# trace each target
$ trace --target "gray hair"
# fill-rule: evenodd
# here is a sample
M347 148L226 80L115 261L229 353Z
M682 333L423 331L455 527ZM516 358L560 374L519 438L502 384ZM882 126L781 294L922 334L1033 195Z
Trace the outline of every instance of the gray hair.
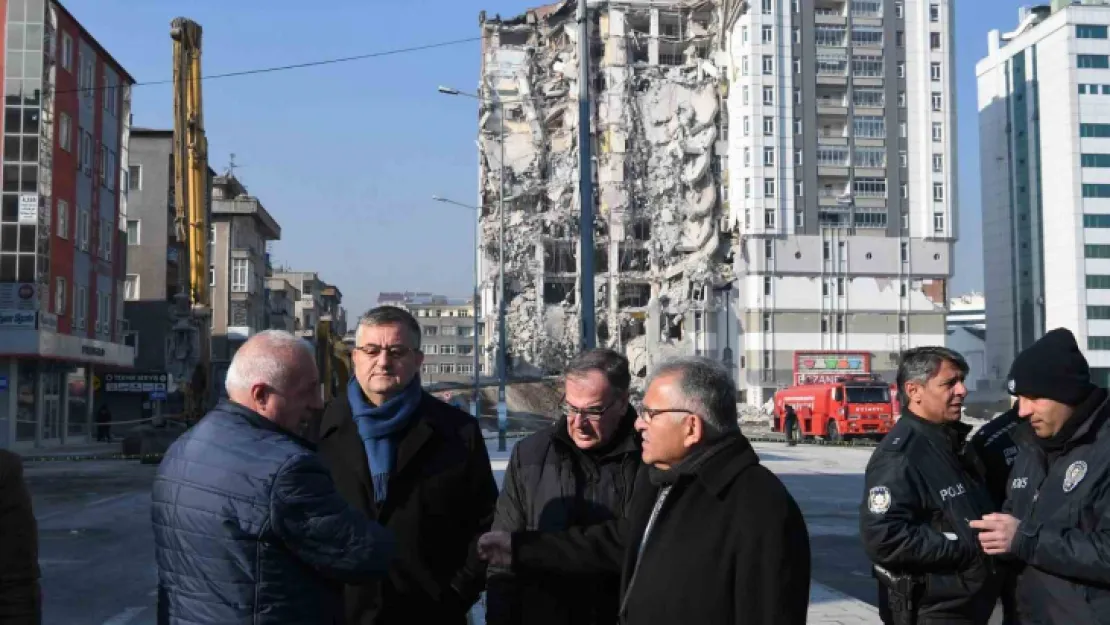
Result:
M717 362L703 357L682 357L665 362L652 373L647 382L648 387L656 380L665 376L678 375L678 388L685 399L686 406L675 406L693 411L700 417L713 438L739 431L736 390L734 383L727 369Z
M611 349L605 348L596 348L581 352L570 361L565 370L564 377L575 377L584 375L592 371L597 371L603 374L611 388L619 392L627 392L630 386L631 378L628 359L623 355Z
M357 345L363 327L372 327L386 325L399 325L408 331L412 344L408 346L419 351L421 347L421 327L411 313L400 307L386 305L373 308L362 315L358 323L355 334L355 340Z
M247 390L256 384L263 384L279 389L285 389L291 380L297 364L296 359L287 357L301 349L309 359L315 362L315 352L307 342L287 332L279 330L266 330L255 335L242 345L232 358L225 378L225 387L230 391L234 389Z
M896 381L899 402L905 407L910 401L905 391L905 385L911 382L923 385L936 376L943 363L948 362L956 366L964 376L969 372L969 366L965 359L960 353L942 346L925 346L911 349L903 352L899 364Z

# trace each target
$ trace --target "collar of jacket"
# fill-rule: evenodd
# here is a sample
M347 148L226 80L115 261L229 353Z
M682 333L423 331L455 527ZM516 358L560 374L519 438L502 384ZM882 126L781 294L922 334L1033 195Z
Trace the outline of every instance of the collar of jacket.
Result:
M638 416L634 408L629 405L610 441L604 446L595 450L584 451L578 448L569 434L566 416L561 417L553 426L552 439L568 448L573 453L580 453L589 457L604 459L608 459L632 453L639 454L641 450L639 436L634 427L635 422Z
M299 444L315 452L316 445L295 433L285 429L247 407L230 400L221 400L214 410L241 417L254 427L282 434L289 437Z
M901 415L914 430L941 443L958 454L966 442L967 436L973 428L969 425L958 421L940 424L929 421L913 413L906 408Z
M1056 450L1066 450L1083 443L1089 437L1096 435L1105 421L1108 413L1106 409L1108 397L1107 390L1097 387L1076 409L1072 416L1057 435L1049 439L1038 439L1039 445L1047 451Z
M719 498L736 477L745 470L760 463L758 456L748 439L740 432L726 436L702 449L698 457L689 457L689 464L682 462L675 466L671 471L658 473L670 473L674 480L694 479L700 481L713 496Z
M353 410L345 393L338 393L325 409L321 418L319 432L320 440L333 434L349 421L354 424ZM418 416L429 397L426 391L422 391L422 395L416 409L417 416L412 419L414 423L410 423L410 427L417 421L421 421Z

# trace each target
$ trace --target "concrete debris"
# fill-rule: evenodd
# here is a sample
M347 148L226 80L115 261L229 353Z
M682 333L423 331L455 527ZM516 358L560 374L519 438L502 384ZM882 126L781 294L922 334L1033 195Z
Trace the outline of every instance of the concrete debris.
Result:
M591 10L591 122L595 141L597 224L579 224L578 177L578 60L573 1L558 2L507 20L483 18L482 96L488 101L479 116L480 173L483 202L482 235L487 303L494 306L499 253L499 198L504 197L507 330L514 373L555 373L579 349L579 227L595 227L598 344L625 350L637 375L643 376L652 363L672 355L689 355L705 344L706 313L717 315L721 303L707 294L732 278L725 257L732 244L722 226L720 147L722 75L717 63L723 26L735 20L738 0L664 1L648 3L612 2Z

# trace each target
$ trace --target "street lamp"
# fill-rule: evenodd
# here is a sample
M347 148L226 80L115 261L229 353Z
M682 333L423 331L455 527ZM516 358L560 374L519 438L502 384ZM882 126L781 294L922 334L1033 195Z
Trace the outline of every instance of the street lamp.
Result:
M473 330L473 348L474 362L473 366L474 384L471 406L471 412L477 420L480 416L479 404L480 384L480 371L478 325L479 321L479 305L478 301L480 281L477 255L480 249L480 238L479 222L480 210L476 207L438 196L432 196L433 201L450 204L475 211L475 259L473 305L473 315L475 322Z
M505 257L505 215L504 206L505 184L505 169L504 164L505 146L504 112L502 108L498 113L500 154L499 163L499 196L498 201L499 223L499 261L498 284L498 351L497 361L498 377L498 402L497 406L498 424L498 451L507 451L507 438L506 367L505 283L504 279ZM436 91L444 95L468 97L480 101L488 101L475 94L467 93L451 87L439 86Z

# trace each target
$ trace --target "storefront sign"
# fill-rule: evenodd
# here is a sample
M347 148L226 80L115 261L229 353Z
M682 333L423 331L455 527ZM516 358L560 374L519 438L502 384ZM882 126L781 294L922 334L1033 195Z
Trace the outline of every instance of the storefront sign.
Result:
M821 384L834 382L840 377L852 375L861 375L870 373L870 353L864 352L799 352L794 353L794 370L795 384Z
M149 394L160 393L164 396L167 391L168 375L164 372L147 372L143 373L109 373L104 375L104 389L106 393L145 393Z
M49 332L37 332L38 346L38 353L43 356L57 359L125 367L133 367L136 350L130 346Z
M19 329L34 328L37 317L36 313L31 311L9 310L0 310L0 329Z
M58 325L57 324L57 315L51 313L39 311L38 316L38 326L40 330L52 332L57 332Z
M29 225L38 224L39 218L39 199L37 194L21 194L19 201L18 223L24 225Z
M0 283L0 310L20 310L22 311L38 309L38 302L36 296L36 288L34 284L28 283L8 282L10 283Z

